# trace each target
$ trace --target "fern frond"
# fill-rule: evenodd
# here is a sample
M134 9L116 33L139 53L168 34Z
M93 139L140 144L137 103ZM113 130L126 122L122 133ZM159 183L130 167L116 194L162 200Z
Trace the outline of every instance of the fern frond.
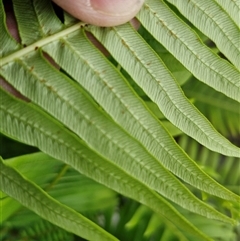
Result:
M171 201L191 211L206 217L235 225L237 217L231 218L218 211L194 195L195 187L207 193L224 199L227 206L240 201L240 197L215 181L206 170L201 169L189 155L196 152L200 145L196 142L188 156L176 142L166 128L165 123L173 124L210 150L235 158L240 157L240 149L219 133L216 129L228 136L227 128L232 128L232 133L237 133L236 121L230 121L239 114L234 109L239 107L239 71L230 63L222 59L203 43L193 29L183 22L162 0L147 0L137 17L144 27L138 32L128 24L110 28L102 28L86 25L63 12L63 22L59 20L49 0L13 0L13 5L21 40L20 45L11 37L6 26L6 18L3 3L0 4L0 23L3 30L0 75L23 95L28 98L29 102L25 102L0 89L1 101L1 119L0 132L19 141L37 147L52 158L48 168L58 159L84 175L106 186L119 193L142 203L170 222L182 231L188 232L202 240L211 239L193 225L172 205ZM211 8L205 11L200 11L208 2L198 5L196 16L189 15L189 9L182 9L185 3L180 4L173 0L169 0L181 10L184 16L193 21L200 30L216 42L219 49L237 66L238 44L235 38L238 30L228 11L233 11L231 6L224 10L212 0L208 3ZM76 186L64 190L71 182L71 177L63 175L65 169L54 174L49 172L46 181L39 185L49 191L53 198L40 189L34 174L32 182L24 179L21 175L28 174L29 170L8 167L1 163L11 179L15 177L52 205L59 200L74 209L77 203L68 201L75 198ZM193 82L185 83L192 74L217 91L221 91L222 100L228 109L230 104L234 113L224 123L218 124L212 116L219 112L215 111L210 115L202 109L201 98L208 90L203 87L196 95L193 87L188 93L188 87ZM26 198L26 194L19 195L15 190L17 183L10 183L6 174L2 173L3 181L12 188L0 187L3 191L38 213L41 202L34 206ZM115 60L110 60L99 51L89 40L86 34L87 30L91 32L106 48ZM175 78L174 69L169 63L174 57L184 79ZM94 228L111 240L112 236L98 228L82 217L88 228ZM214 31L202 24L195 23L202 17L214 24ZM217 8L224 17L224 23L218 24L220 17L208 18ZM179 84L180 82L189 98L195 98L195 103L203 112L202 114L184 94ZM149 33L155 37L152 47L144 37L144 33L149 37ZM57 69L49 63L46 52L62 70ZM64 219L59 226L71 228L68 220ZM146 105L155 102L159 108L158 112ZM161 50L165 51L169 56L161 60ZM60 175L64 180L54 189L50 189L59 181ZM177 177L192 186L190 191ZM40 185L49 183L49 178L53 178L53 183L46 187ZM63 205L59 203L61 211L69 210ZM70 191L72 195L65 197L60 196ZM41 173L43 169L36 166L36 172ZM86 236L91 235L87 229L83 228ZM124 71L120 70L112 63L117 63ZM226 128L221 126L226 122L231 122ZM99 238L92 233L91 240ZM12 213L6 212L5 219ZM179 62L183 64L190 72L185 69ZM81 235L75 228L74 232ZM164 123L159 120L159 114ZM161 44L167 49L161 48Z
M55 60L59 64L94 96L96 100L112 117L120 125L134 137L140 141L154 157L160 161L165 167L175 174L184 179L184 181L189 182L195 186L197 182L199 184L204 184L204 179L207 180L207 176L203 178L203 174L197 166L177 148L173 140L155 118L150 114L125 83L124 81L115 70L110 70L110 65L104 62L104 58L98 54L88 42L83 38L79 40L79 32L66 42L62 48L66 49L66 54L64 58L55 51L52 44L48 45L44 48ZM211 193L216 195L216 189L209 190L209 184L206 180L207 184L204 188L204 185L198 185L197 187ZM70 67L75 61L82 62L82 67L74 69ZM64 63L63 59L68 58L66 57L71 54L73 62ZM85 81L84 73L87 73L89 81ZM200 178L202 176L201 181L192 181L196 178ZM76 54L72 51L72 47L78 53ZM104 69L108 69L108 73L104 73ZM168 143L167 146L161 144L164 143ZM185 168L180 171L184 164ZM21 87L13 84L18 88L23 88ZM32 88L29 85L25 88ZM101 66L96 65L101 62ZM122 96L126 96L128 98L122 98ZM71 44L71 48L67 47ZM76 59L72 57L76 55ZM148 161L148 165L150 165L150 161ZM119 108L115 109L117 105ZM62 43L58 43L60 46ZM114 135L116 139L116 133ZM154 169L156 170L156 165ZM195 174L193 178L193 173Z
M188 197L188 201L193 200L193 206L196 201L184 187L178 180L160 165L142 148L134 140L130 138L101 113L81 91L77 87L73 88L69 85L67 79L63 79L59 73L50 68L48 73L46 64L41 58L34 55L34 59L30 58L28 62L30 63L29 70L34 63L34 67L32 80L36 75L38 79L44 78L44 81L48 77L48 81L44 83L40 80L38 88L33 79L34 86L28 84L19 86L23 93L44 108L68 127L84 140L95 150L101 155L110 160L131 175L168 198L194 211L202 210L203 213L203 208L190 207L189 203L186 205L181 200ZM141 159L136 158L138 154L144 160L145 160L148 166L146 167L141 163ZM124 145L117 144L122 142L124 138ZM81 108L78 107L78 103L81 103ZM40 72L45 68L45 73ZM26 66L24 63L20 66ZM58 83L56 84L56 79L58 79ZM46 94L46 98L42 98ZM121 160L125 160L124 164ZM17 72L20 73L20 68ZM156 178L159 181L155 182ZM54 72L56 76L53 76Z

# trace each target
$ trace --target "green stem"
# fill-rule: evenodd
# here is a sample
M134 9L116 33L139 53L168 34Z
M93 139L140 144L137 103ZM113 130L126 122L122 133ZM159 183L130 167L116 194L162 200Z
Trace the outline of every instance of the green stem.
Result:
M15 59L19 58L28 53L38 49L39 48L47 44L63 37L65 37L69 34L77 30L86 25L85 23L81 22L78 23L57 33L42 39L32 44L13 53L1 59L0 60L0 65L1 67L9 62L13 61Z
M69 167L68 165L64 165L64 166L60 172L56 177L45 189L46 192L48 192L54 185L58 183L58 182L61 178L65 174Z

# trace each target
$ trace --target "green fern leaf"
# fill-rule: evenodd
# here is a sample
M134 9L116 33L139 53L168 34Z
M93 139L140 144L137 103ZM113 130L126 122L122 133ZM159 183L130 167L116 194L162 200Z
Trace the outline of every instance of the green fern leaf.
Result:
M174 176L171 176L149 156L138 147L134 147L131 140L127 141L126 136L124 146L117 147L116 142L111 142L111 140L124 139L117 132L117 127L114 129L109 121L100 118L100 113L96 114L92 108L92 118L90 113L91 107L86 102L86 96L80 98L81 94L70 86L69 87L64 79L38 57L35 54L34 57L29 56L25 62L19 60L12 65L6 65L2 72L3 76L21 92L34 101L63 122L67 126L74 131L90 145L102 155L109 159L114 161L129 173L133 174L135 177L140 178L150 187L158 191L165 196L193 211L204 210L199 208L191 207L176 196L182 195L180 191L183 186L176 182ZM192 166L196 171L196 176L204 176L206 184L204 188L201 182L192 182L193 185L200 183L197 187L200 187L207 191L216 195L220 193L222 197L235 200L236 196L229 193L227 190L217 191L220 187L210 180L213 186L210 190L210 185L206 175L204 175L193 163ZM126 143L131 146L130 150L136 150L136 153L144 158L148 164L148 168L142 169L140 160L136 162L131 156L138 156L134 154L129 155L129 151L126 148ZM154 182L153 179L160 177L153 174L158 171L161 175L163 179L173 180L164 187L166 182L162 181ZM53 44L47 45L43 50L49 50L48 53L52 50L56 50L54 41ZM125 168L126 164L121 162L122 159L129 160L134 166ZM101 97L98 100L100 103L104 93L101 89L99 91L95 85L96 90L95 93L101 93ZM64 46L70 45L61 41L57 46L63 50ZM84 103L86 110L77 107L78 103ZM91 54L92 46L82 46ZM193 198L189 192L183 191L184 195L189 196L189 200ZM109 133L114 133L114 138L106 135L106 129ZM189 173L187 181L192 179L193 173L191 169L191 173ZM70 42L73 49L74 43L79 41L75 39ZM173 167L171 171L178 172L179 168ZM19 79L25 79L27 77L30 81L17 81ZM175 184L179 187L179 194L175 191L176 189ZM147 173L144 175L138 175L143 170ZM175 188L171 191L165 191L172 186ZM165 158L165 163L174 155L170 155L169 158ZM55 79L62 80L58 85ZM18 73L18 78L11 74ZM52 82L46 84L47 78ZM187 161L186 166L188 166L185 170L190 169ZM86 119L81 125L79 121ZM145 176L148 173L149 178L146 180ZM187 175L183 172L180 177ZM125 119L125 126L129 124ZM39 84L34 80L37 77ZM126 95L127 88L123 91ZM64 98L60 95L67 95ZM72 104L68 103L72 99ZM149 172L149 170L154 170L154 172ZM79 36L78 31L75 35ZM155 146L157 148L160 142ZM64 50L59 53L63 54ZM42 72L45 67L46 71ZM28 77L27 72L31 75ZM91 84L88 89L92 88ZM98 142L102 143L101 147ZM24 74L19 76L19 73ZM81 128L76 130L76 127ZM110 99L108 103L112 102ZM153 143L152 140L148 142ZM104 145L106 148L102 149ZM103 70L97 70L100 72ZM70 114L69 110L72 110Z
M212 124L194 106L185 96L173 75L173 69L165 65L160 58L135 30L128 25L110 28L97 28L77 21L64 12L64 25L57 17L49 0L38 1L34 0L13 0L13 4L22 45L15 42L7 30L4 7L0 3L0 24L4 31L1 40L1 62L0 75L31 102L24 102L13 97L1 90L1 120L0 131L14 139L37 147L44 152L64 162L83 174L128 197L135 199L149 207L181 229L205 240L210 239L184 218L170 203L155 192L156 191L168 199L191 211L207 217L236 225L235 219L229 218L195 197L174 175L205 192L233 202L239 202L240 197L223 187L211 178L181 149L163 125L149 109L139 95L130 86L126 79L128 75L145 91L144 97L149 98L156 103L166 118L186 133L211 150L233 157L240 157L240 150L215 130ZM228 96L239 101L239 71L229 63L219 57L203 44L195 32L179 19L163 1L149 0L137 16L145 28L178 59L187 68L202 81ZM213 35L204 25L196 25L211 38L216 41L220 50L227 55L232 62L237 65L237 52L238 44L235 39L231 39L237 32L236 26L228 15L221 10L225 20L223 24L218 24ZM96 49L86 36L85 30L92 32L126 71L126 77L115 68L111 62ZM205 17L220 6L210 1L211 10L197 14L195 18ZM63 71L59 71L47 61L45 53L51 56ZM191 20L193 16L182 10L185 17ZM181 9L183 5L169 0ZM226 12L234 10L224 5ZM217 39L224 32L223 40ZM237 108L239 103L232 101ZM233 27L226 30L228 24ZM218 16L214 24L220 20ZM211 120L215 127L219 126ZM191 151L196 151L197 145ZM28 17L23 13L27 11Z
M204 208L200 207L196 208L194 203L197 201L178 180L165 169L153 158L133 139L129 137L115 125L94 106L77 86L74 88L69 84L67 79L60 75L58 71L55 71L47 66L45 61L35 54L34 57L24 62L20 61L21 65L12 65L16 69L15 73L21 73L22 66L30 70L33 64L35 70L32 70L33 76L29 76L29 81L26 81L27 76L18 75L18 79L25 79L26 85L22 84L18 89L58 119L79 136L91 147L101 155L110 160L127 172L161 194L190 210L203 213ZM228 198L235 197L226 191L225 196ZM188 197L188 203L181 201ZM36 75L39 80L38 85L35 79ZM147 167L144 166L142 160L147 163ZM137 155L141 156L141 159L137 158ZM193 206L189 204L191 199ZM43 74L42 69L46 69ZM14 75L13 80L17 79ZM216 185L217 190L220 187ZM81 106L77 107L80 102ZM9 73L14 72L8 70ZM58 82L55 81L57 78Z

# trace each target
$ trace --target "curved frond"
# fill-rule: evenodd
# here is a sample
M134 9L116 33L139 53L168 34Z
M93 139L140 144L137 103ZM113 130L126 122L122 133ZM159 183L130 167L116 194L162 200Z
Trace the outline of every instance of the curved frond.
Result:
M221 0L207 1L190 0L189 3L170 0L167 6L163 0L147 0L137 16L143 26L137 31L128 24L116 27L102 28L88 25L77 20L53 6L51 0L12 0L20 38L20 44L13 39L6 26L6 11L2 2L0 4L0 26L2 30L0 52L0 86L1 105L0 112L0 130L3 134L19 141L38 148L46 154L40 153L1 163L4 170L2 177L5 184L4 191L39 214L41 201L50 202L50 208L56 203L65 215L55 220L62 227L79 235L79 231L71 223L75 215L87 225L84 235L94 237L89 231L92 227L111 241L113 236L93 225L83 216L79 216L73 209L82 212L76 203L79 198L79 172L101 184L114 195L118 193L144 204L161 217L162 223L163 239L173 237L171 230L181 239L193 239L181 234L188 233L200 240L211 240L212 235L198 228L198 223L191 224L188 211L232 225L237 224L236 205L240 200L235 188L238 180L232 166L240 155L240 149L230 141L229 133L238 134L240 74L236 67L221 57L220 50L238 67L239 44L236 39L238 30L232 15L237 5L226 6ZM225 159L229 161L221 171L225 181L228 170L232 170L234 174L228 189L222 183L214 169L223 158L220 154L226 155ZM3 215L5 220L19 208L19 204L14 203L12 198L0 194L6 210ZM144 212L148 208L141 206L140 210L126 227L132 229L135 221L143 216L150 220L151 211ZM197 153L202 149L204 154L212 165L210 169L202 169ZM212 199L221 201L232 214L227 216L222 206L213 209L212 203L205 199L210 194ZM91 41L93 34L112 56L104 56ZM32 200L26 198L28 188L37 193L33 198L43 197L34 207ZM196 33L194 29L203 37L206 44L210 42L207 35L218 45L213 49L208 48ZM42 210L45 218L52 222L53 213ZM21 187L22 193L16 191L20 184L10 181L15 177L23 183ZM184 17L192 21L196 28L181 21ZM150 239L151 227L144 233L137 233ZM185 133L198 142L181 139ZM93 187L86 184L83 191L86 195ZM29 160L34 156L38 157L46 163ZM18 92L21 99L16 98L11 90ZM174 134L184 133L175 140ZM165 228L165 223L169 223L172 229ZM211 17L217 10L221 15ZM70 221L66 219L66 215L73 216ZM9 204L13 204L14 210L10 211ZM182 12L183 16L176 10L175 6ZM95 239L104 240L96 235ZM28 168L37 163L33 169ZM224 121L216 121L220 117ZM195 77L206 84L197 81ZM21 161L27 165L20 165ZM208 151L214 154L208 155Z
M25 81L26 85L22 84L20 88L23 94L30 98L53 115L88 143L88 145L100 154L113 162L131 175L140 180L151 188L154 189L166 197L189 209L202 212L204 208L198 208L194 207L197 201L179 181L165 169L153 158L136 142L124 133L119 127L115 125L94 106L88 98L77 87L73 88L67 80L60 75L58 71L53 71L50 66L48 73L46 63L42 59L35 56L34 60L31 58L21 66L26 67L29 62L30 66L27 68L31 69L31 65L34 64L34 70L32 70L33 75L29 77L31 81ZM39 87L34 78L38 76L39 82ZM27 80L26 75L18 77ZM181 201L188 197L188 203ZM189 204L192 199L193 208ZM20 66L17 73L21 72ZM45 73L40 72L45 68ZM14 76L12 80L17 80ZM144 165L146 161L147 166ZM140 159L136 156L139 155ZM217 184L216 187L220 188ZM17 65L14 65L17 69Z

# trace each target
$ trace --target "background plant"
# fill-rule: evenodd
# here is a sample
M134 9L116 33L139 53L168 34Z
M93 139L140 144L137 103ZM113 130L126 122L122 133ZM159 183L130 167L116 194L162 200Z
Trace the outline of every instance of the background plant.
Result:
M2 237L7 240L14 239L15 228L19 239L58 240L72 240L78 236L90 240L232 240L237 239L239 214L239 148L228 140L237 143L239 139L239 34L238 3L229 0L229 4L219 0L197 1L170 1L147 0L137 16L142 26L137 32L128 24L110 28L99 28L79 22L67 14L54 10L50 1L14 0L13 5L21 41L19 45L8 32L5 22L6 16L2 1L0 14L2 35L1 42L1 76L30 101L21 100L1 89L1 131L4 135L26 144L37 147L41 152L25 156L21 156L1 162L2 218ZM111 57L104 56L86 37L86 31L92 33L110 53ZM60 71L50 65L43 52L51 56L60 67ZM5 144L4 151L9 145Z

